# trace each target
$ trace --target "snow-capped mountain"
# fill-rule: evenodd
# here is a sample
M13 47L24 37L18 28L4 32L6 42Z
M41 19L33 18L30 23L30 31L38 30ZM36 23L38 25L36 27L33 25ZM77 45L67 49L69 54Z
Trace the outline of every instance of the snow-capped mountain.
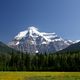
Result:
M51 33L39 32L38 29L32 26L33 27L30 27L26 30L19 33L18 34L18 35L14 37L14 38L11 42L10 41L8 45L11 47L24 52L33 53L37 53L40 52L38 53L51 52L55 52L63 49L74 43L73 41L69 40L65 40L60 37L55 34L57 33Z

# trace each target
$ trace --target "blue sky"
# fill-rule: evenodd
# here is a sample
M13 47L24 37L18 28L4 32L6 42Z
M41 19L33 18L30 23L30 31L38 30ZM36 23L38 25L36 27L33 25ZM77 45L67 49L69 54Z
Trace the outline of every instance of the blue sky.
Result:
M15 35L19 32L23 30L27 29L27 27L32 26L32 25L37 27L39 30L40 31L50 32L54 32L58 35L64 38L64 39L68 39L75 40L80 39L80 0L0 0L0 41L2 41L6 43L7 43L11 40L12 40Z

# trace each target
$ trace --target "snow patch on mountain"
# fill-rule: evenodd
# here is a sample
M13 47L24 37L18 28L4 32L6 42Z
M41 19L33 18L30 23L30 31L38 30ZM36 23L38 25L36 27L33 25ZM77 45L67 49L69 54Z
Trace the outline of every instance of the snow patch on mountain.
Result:
M19 40L21 40L24 36L25 38L28 31L26 30L21 32L16 36L15 37L14 39Z

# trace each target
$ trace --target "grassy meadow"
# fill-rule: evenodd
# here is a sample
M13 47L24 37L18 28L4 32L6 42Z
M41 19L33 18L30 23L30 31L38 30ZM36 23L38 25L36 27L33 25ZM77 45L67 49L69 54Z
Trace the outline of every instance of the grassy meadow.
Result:
M0 80L80 80L80 72L0 72Z

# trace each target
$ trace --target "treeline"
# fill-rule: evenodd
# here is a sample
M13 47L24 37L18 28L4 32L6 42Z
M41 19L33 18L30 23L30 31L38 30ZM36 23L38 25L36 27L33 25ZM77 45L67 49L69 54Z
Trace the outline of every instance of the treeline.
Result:
M22 53L20 52L16 53L12 52L8 54L0 54L0 71L80 71L80 51L75 51L77 52L72 52L56 53L49 53L45 54L47 53L41 54L42 53L38 54L40 53L36 54Z

